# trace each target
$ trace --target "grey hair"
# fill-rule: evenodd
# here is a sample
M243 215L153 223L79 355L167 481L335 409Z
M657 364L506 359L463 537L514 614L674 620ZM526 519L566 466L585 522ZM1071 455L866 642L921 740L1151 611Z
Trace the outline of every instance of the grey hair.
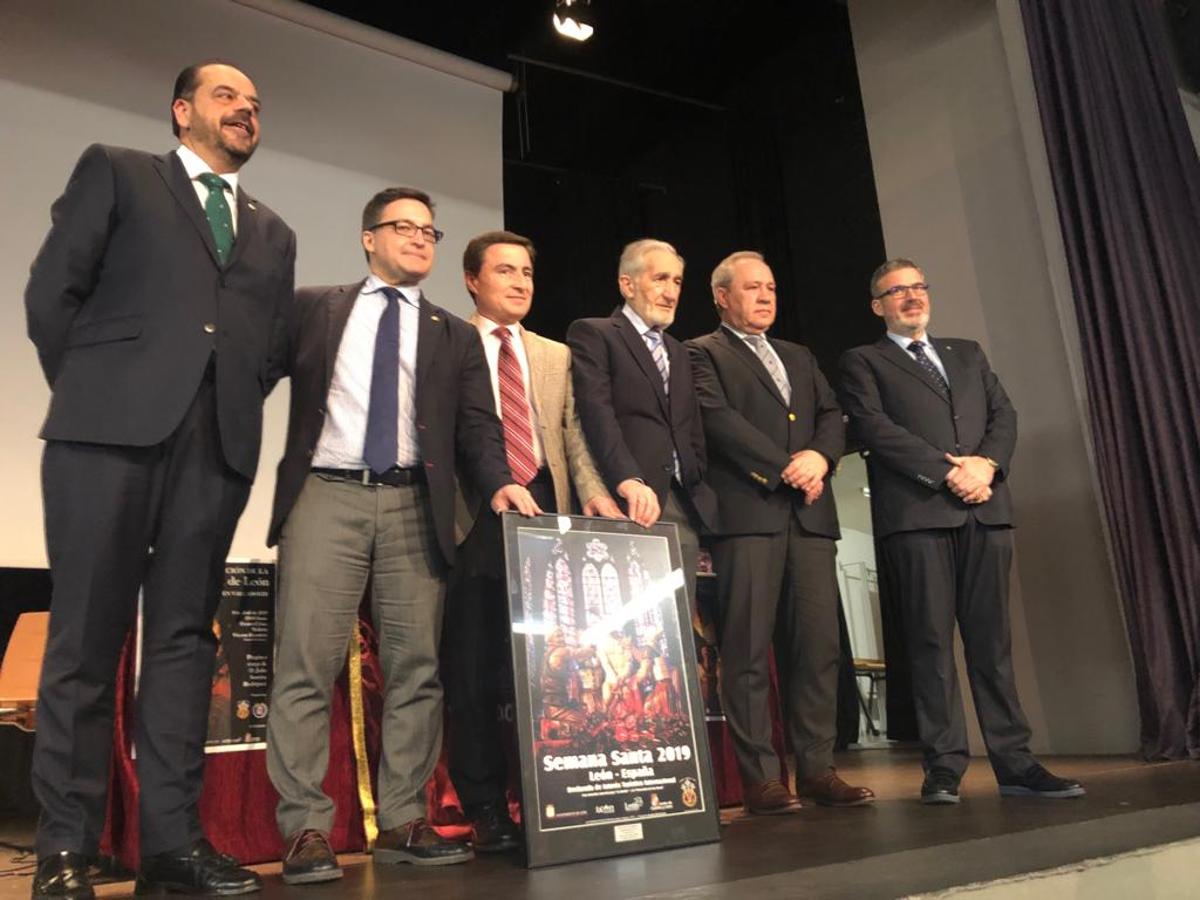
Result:
M636 278L645 268L645 256L654 251L662 251L669 252L677 258L682 267L685 263L684 259L672 245L660 240L647 238L631 242L625 246L620 257L618 275Z
M920 272L922 278L927 279L924 270L914 262L906 258L894 258L885 262L874 271L870 280L870 294L873 299L878 299L877 287L880 280L891 272L903 269L910 268Z
M742 260L751 259L766 263L763 255L756 251L738 251L729 255L718 263L713 271L710 282L713 294L714 304L716 300L716 290L721 289L729 289L732 283L733 271L736 263Z

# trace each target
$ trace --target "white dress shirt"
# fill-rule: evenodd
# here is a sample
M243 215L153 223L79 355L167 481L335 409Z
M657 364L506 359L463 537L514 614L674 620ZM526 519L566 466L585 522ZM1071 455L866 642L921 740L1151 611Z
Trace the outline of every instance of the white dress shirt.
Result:
M313 467L347 469L368 469L363 459L378 322L388 302L380 290L387 284L373 274L363 284L348 318L338 351L328 395L324 425L312 461ZM420 317L420 290L415 287L400 287L400 366L398 385L397 465L403 468L414 467L422 462L415 424L415 393L418 333Z
M534 457L539 469L545 464L545 458L539 432L536 409L534 408L530 365L526 354L522 333L523 329L519 323L505 326L511 335L510 343L521 370L526 400L528 406ZM477 313L475 323L482 341L489 368L497 416L502 416L498 366L501 346L501 338L492 333L501 325Z
M944 366L935 348L934 339L927 333L921 340L924 346L925 355L931 360L948 384L950 383ZM908 350L909 346L915 339L910 337L898 335L889 331L886 336L895 343L911 358L915 360L915 356Z
M208 198L209 190L198 178L200 174L212 172L211 167L193 151L182 143L176 151L194 188L203 210ZM237 205L236 198L238 183L238 173L234 172L219 175L229 185L229 189L225 191L227 204L230 211L232 225L235 237L237 232Z

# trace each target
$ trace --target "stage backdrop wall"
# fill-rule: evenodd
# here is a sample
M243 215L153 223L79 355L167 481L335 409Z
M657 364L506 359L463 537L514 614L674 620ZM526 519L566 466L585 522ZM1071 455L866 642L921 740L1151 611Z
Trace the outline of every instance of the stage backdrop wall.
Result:
M1011 483L1016 505L1016 558L1012 580L1014 659L1021 696L1035 733L1035 748L1060 753L1114 753L1136 751L1138 728L1130 658L1105 537L1088 435L1077 329L1017 0L932 0L900 4L887 0L851 0L849 7L887 252L924 264L932 287L932 334L979 339L1018 410L1020 433ZM972 720L973 752L983 750Z
M366 274L358 236L361 211L368 197L381 187L402 182L422 187L434 195L438 226L448 233L425 291L431 300L460 314L471 311L460 273L461 252L470 236L503 225L500 92L225 0L40 0L0 3L0 252L0 380L2 384L0 459L6 497L0 508L0 566L45 566L39 479L41 443L36 437L50 396L26 334L22 298L29 267L49 225L49 207L64 187L74 162L89 143L101 142L163 152L177 145L168 125L171 88L180 68L206 57L226 57L243 67L255 83L263 102L262 144L241 175L244 188L279 213L298 234L297 284L345 283ZM289 392L284 381L268 399L260 470L231 552L236 558L263 557L276 464L282 452Z

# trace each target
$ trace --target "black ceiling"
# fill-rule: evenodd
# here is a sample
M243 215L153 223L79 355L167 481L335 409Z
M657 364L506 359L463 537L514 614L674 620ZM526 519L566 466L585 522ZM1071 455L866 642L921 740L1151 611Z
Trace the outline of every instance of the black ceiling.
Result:
M592 0L591 10L596 30L590 41L580 43L560 38L549 24L554 0L467 0L438 3L398 2L382 4L374 0L306 0L311 5L503 70L514 70L510 55L524 56L613 78L656 90L716 102L733 86L752 75L763 62L790 48L801 35L810 41L827 32L831 37L845 31L845 4L836 0L759 0L751 2L700 0Z

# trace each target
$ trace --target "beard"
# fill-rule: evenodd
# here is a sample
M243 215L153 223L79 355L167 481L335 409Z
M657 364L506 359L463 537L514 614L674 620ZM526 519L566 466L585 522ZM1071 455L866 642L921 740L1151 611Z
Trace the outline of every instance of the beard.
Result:
M206 120L202 120L193 124L190 130L191 137L196 143L214 150L221 154L238 167L245 164L253 155L258 145L258 132L248 136L247 144L238 145L231 142L225 135L222 129L222 123L218 122L214 125Z

